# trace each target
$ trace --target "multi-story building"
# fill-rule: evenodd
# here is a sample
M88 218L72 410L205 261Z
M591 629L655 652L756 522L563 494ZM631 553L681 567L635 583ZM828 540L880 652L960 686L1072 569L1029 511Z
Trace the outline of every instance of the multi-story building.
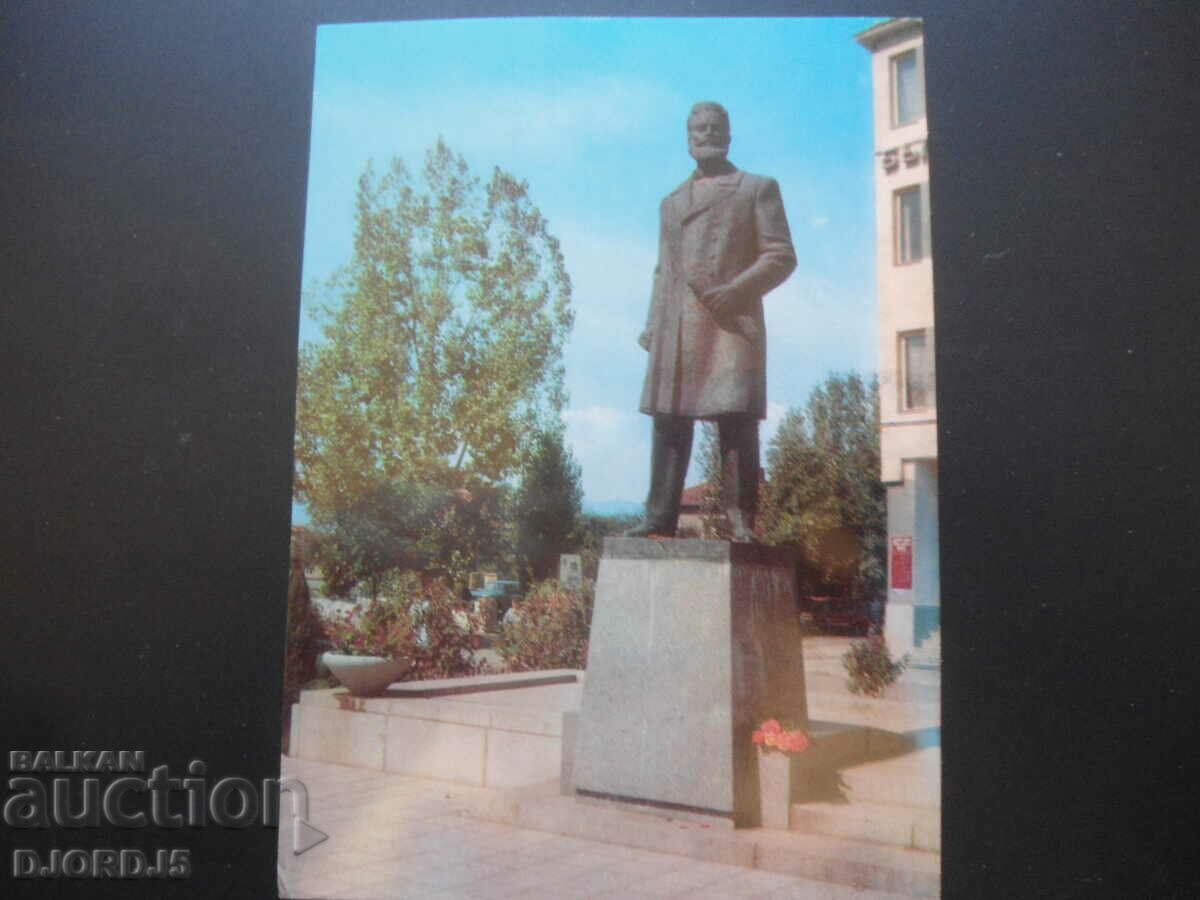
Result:
M879 379L881 426L881 478L887 487L888 583L885 635L894 655L936 643L939 617L938 476L934 353L934 302L930 236L929 171L925 106L922 21L914 18L895 18L873 26L855 37L871 54L875 159L874 157L879 317Z

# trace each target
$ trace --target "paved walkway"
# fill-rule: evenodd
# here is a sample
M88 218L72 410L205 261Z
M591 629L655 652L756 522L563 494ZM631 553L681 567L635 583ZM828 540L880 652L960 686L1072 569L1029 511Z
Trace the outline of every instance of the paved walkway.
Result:
M899 900L899 895L849 888L801 878L572 838L470 819L464 812L471 798L487 790L405 776L284 758L283 775L301 780L309 790L309 823L331 837L298 856L292 854L288 796L281 808L279 871L286 896L327 900L414 898L565 898L689 898L693 900L752 897L821 900Z

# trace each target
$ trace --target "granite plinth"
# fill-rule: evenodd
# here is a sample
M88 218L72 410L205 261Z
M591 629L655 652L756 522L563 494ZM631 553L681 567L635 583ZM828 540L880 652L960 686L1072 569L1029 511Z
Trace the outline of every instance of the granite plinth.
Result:
M750 733L766 718L784 719L804 728L807 716L801 635L796 603L794 554L783 548L721 541L608 538L600 561L585 683L581 702L573 776L576 793L731 819L737 827L760 824L757 760Z

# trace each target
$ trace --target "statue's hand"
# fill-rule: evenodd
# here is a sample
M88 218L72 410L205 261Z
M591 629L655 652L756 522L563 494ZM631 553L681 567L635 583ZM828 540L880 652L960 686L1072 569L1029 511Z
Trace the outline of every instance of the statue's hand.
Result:
M644 350L649 351L653 334L650 329L645 329L639 336L637 340L640 347Z
M727 285L723 285L706 290L701 297L701 301L718 320L734 313L740 299L735 291Z

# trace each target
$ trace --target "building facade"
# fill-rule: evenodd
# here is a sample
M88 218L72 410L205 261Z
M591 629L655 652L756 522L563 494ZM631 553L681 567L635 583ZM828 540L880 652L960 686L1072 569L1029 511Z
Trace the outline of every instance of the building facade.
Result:
M934 349L934 301L930 233L928 135L925 108L922 20L898 17L876 25L856 35L856 41L870 52L873 90L874 159L879 317L879 381L881 424L881 478L887 488L888 578L885 636L894 655L934 647L939 637L938 475Z

